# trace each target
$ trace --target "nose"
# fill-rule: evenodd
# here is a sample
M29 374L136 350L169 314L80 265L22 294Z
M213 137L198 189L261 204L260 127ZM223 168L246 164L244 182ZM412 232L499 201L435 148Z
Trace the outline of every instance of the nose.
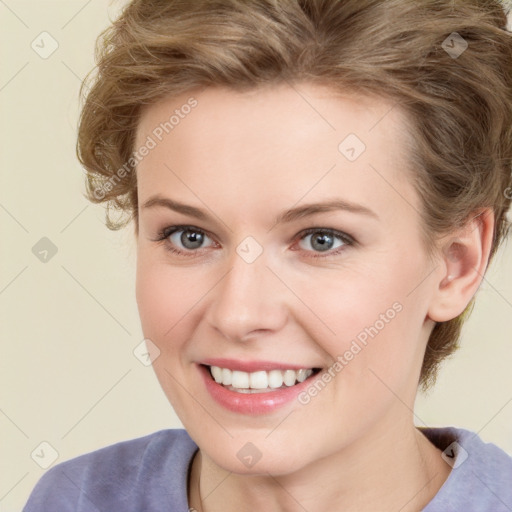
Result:
M267 266L269 262L264 251L254 262L246 262L235 250L228 261L228 270L212 291L208 311L206 315L209 325L226 338L232 341L246 341L255 336L280 331L286 322L287 314L286 299L287 295L285 287L272 270Z

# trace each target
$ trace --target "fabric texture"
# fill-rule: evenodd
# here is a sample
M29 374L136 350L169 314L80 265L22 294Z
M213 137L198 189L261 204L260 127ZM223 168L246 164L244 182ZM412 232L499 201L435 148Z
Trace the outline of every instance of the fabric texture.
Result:
M32 492L23 512L188 512L187 483L190 464L198 448L184 429L161 430L147 436L115 444L58 464L44 474ZM418 429L433 443L446 453L442 456L452 468L450 475L436 496L422 511L427 512L512 512L512 457L493 444L483 442L478 435L467 430L451 427L441 428L422 428Z

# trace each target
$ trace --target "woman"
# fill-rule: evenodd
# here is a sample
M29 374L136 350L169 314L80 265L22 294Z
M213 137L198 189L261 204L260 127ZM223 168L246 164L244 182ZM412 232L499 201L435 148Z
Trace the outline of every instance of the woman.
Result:
M512 459L498 447L483 443L476 433L454 428L416 428L412 419L417 386L430 387L442 360L455 351L461 328L489 263L507 232L512 186L512 41L503 7L498 1L459 0L441 1L233 0L157 1L133 0L100 41L99 71L87 94L80 124L77 154L88 173L88 198L126 213L125 223L106 219L112 229L133 220L137 242L137 300L148 353L160 383L186 430L167 430L98 450L55 466L40 480L24 510L215 511L253 510L448 511L512 511Z

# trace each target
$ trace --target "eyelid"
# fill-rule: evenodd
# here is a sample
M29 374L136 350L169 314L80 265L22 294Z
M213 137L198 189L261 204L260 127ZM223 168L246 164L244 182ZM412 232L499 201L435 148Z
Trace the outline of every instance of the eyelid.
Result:
M217 245L219 245L215 238L207 230L191 225L172 225L163 228L158 232L157 237L151 240L158 242L167 242L170 236L177 232L184 231L190 231L197 232L201 233L205 235ZM179 249L175 252L187 252L191 254L195 253L199 253L203 248L193 250L187 250Z
M307 258L322 259L328 259L337 257L351 247L357 245L357 243L353 236L339 230L332 228L313 227L303 230L296 235L295 239L298 239L297 244L308 236L314 233L320 233L329 235L342 241L342 245L338 247L322 252L324 251L302 250L308 254Z
M301 231L294 236L290 243L295 241L299 242L311 234L316 233L324 233L339 239L343 242L343 246L323 252L301 250L311 255L307 257L320 258L327 258L337 255L351 246L357 245L356 239L351 235L345 232L333 228L319 227L311 227ZM191 225L174 225L165 227L159 231L157 238L151 240L155 242L164 242L167 250L173 253L177 253L186 257L193 257L199 254L206 248L192 249L180 249L172 248L168 242L171 235L177 232L190 230L204 234L218 246L218 242L215 239L207 230Z
M310 234L315 233L325 233L339 238L347 245L354 245L357 243L354 237L347 233L333 228L319 228L316 227L312 228L308 228L300 232L295 236L301 239Z

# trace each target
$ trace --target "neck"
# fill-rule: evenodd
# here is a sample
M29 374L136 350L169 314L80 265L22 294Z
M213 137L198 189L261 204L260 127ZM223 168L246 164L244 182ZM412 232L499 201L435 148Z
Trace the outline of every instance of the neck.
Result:
M441 451L413 426L412 418L408 418L409 423L395 424L386 429L379 428L360 437L357 442L337 453L311 463L291 473L284 475L240 475L226 471L218 466L204 453L198 452L193 462L189 482L189 502L191 507L199 512L231 512L243 510L265 510L269 512L302 512L306 510L355 510L359 512L381 510L412 512L425 508L449 476L449 466L441 459Z

